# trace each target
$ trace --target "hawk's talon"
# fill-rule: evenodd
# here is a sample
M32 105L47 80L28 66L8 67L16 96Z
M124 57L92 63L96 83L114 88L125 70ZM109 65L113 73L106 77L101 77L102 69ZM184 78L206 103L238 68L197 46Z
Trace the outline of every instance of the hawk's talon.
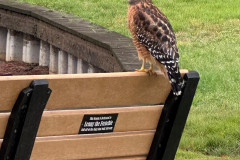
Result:
M139 69L134 70L137 72L148 72L148 70L143 68Z
M157 73L153 70L152 69L148 69L147 72L149 75L150 76L157 76Z
M157 75L153 68L153 64L150 64L150 68L148 69L147 70L147 74L148 72L149 76L153 76L151 75L157 76Z
M145 69L145 62L146 60L144 58L142 64L141 69L136 69L136 72L147 72L149 70Z

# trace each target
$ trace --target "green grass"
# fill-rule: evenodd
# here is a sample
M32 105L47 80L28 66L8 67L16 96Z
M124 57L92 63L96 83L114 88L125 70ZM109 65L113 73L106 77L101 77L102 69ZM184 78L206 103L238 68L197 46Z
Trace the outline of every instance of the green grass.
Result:
M167 15L171 22L176 33L181 57L180 67L189 69L196 70L200 73L201 79L185 129L177 155L176 159L180 160L185 159L205 159L209 160L228 159L240 159L240 136L239 127L240 123L239 108L239 98L240 90L239 85L240 81L239 46L240 42L239 33L239 4L238 0L161 0L153 0L158 7ZM44 6L49 8L73 14L89 20L110 29L130 37L127 27L127 0L57 0L53 1L49 0L20 0Z
M178 150L177 157L176 155L176 160L239 160L239 157L232 157L224 156L224 155L220 157L213 156L209 155L205 155L201 153L197 152L193 152L189 151Z

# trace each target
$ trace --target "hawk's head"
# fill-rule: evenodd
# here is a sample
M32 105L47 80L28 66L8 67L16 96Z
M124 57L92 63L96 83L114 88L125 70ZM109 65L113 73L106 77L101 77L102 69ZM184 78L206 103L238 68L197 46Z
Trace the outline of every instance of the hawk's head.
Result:
M132 5L136 4L137 3L141 1L139 0L128 0L129 4Z
M130 5L134 5L142 1L145 2L152 2L152 0L128 0L128 1Z

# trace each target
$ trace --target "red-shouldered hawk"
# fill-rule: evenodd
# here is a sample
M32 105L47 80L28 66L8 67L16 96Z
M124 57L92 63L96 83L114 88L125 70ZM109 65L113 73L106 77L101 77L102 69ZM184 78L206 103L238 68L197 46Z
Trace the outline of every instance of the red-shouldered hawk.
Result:
M132 35L133 42L136 47L138 54L139 59L142 59L143 61L141 69L136 71L148 72L150 74L154 74L153 68L153 64L157 66L165 75L169 77L173 92L173 94L177 96L181 95L181 89L183 85L183 81L180 74L178 64L179 60L179 56L178 49L176 45L176 38L171 25L168 20L166 16L152 3L152 0L129 0L128 17L128 26ZM150 62L150 69L144 69L145 62Z

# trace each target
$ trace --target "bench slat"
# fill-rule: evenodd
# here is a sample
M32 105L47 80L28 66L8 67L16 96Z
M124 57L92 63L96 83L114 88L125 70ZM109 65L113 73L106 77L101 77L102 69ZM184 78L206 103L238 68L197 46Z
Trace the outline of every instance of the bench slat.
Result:
M43 114L40 125L37 137L47 136L51 136L70 135L78 134L82 120L84 115L89 114L105 114L118 113L118 117L115 125L114 132L140 131L143 130L155 130L163 107L162 105L157 105L153 106L142 106L138 107L136 106L132 107L112 108L99 109L95 109L85 110L87 109L79 110L67 110L45 111ZM10 114L8 113L0 113L0 138L3 138L7 122Z
M132 157L128 157L114 158L110 158L104 159L106 158L102 159L97 159L100 160L146 160L147 157L145 156L141 156L135 157L136 156Z
M35 160L62 159L89 159L106 158L117 157L140 156L145 156L147 155L154 135L154 131L146 131L142 132L118 133L103 134L91 135L64 136L58 137L49 137L37 138L32 153L31 160Z
M149 76L145 73L135 72L124 72L120 73L110 73L88 74L81 74L53 75L44 75L22 76L0 76L0 90L3 92L0 92L0 111L10 111L16 100L18 95L23 88L28 87L33 79L49 79L49 87L53 91L46 107L47 109L66 108L86 107L99 106L113 106L129 105L152 104L157 104L164 103L168 94L169 94L171 88L168 79L162 74L158 72L158 76Z

